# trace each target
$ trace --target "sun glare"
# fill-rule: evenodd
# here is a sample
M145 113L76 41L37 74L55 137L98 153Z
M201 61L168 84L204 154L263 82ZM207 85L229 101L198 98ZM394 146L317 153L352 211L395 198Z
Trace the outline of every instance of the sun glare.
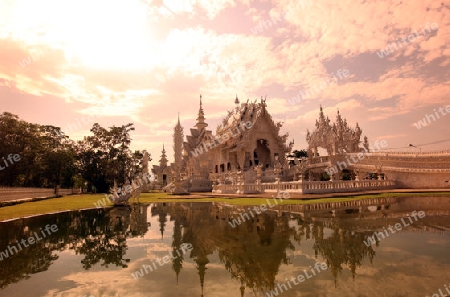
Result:
M200 56L206 50L198 48L208 43L208 38L202 37L203 33L193 29L185 30L174 30L162 41L155 38L159 25L148 5L141 0L97 0L93 1L85 0L76 1L44 0L37 1L29 0L12 0L2 6L9 12L0 12L0 36L7 36L11 34L12 38L24 44L30 53L34 47L47 47L63 50L69 66L82 67L96 69L136 71L152 71L159 68L176 69L180 67L197 70L200 57L193 60L187 59L186 55ZM179 3L173 1L166 4L176 11L189 9L187 2L183 0Z
M98 0L94 1L73 1L45 0L43 1L18 1L15 5L14 15L15 23L15 37L29 44L35 44L38 38L41 43L60 48L64 50L69 61L88 67L112 69L139 69L146 65L152 65L155 57L150 52L153 47L150 26L148 22L146 6L138 0L119 1L115 0L111 1Z

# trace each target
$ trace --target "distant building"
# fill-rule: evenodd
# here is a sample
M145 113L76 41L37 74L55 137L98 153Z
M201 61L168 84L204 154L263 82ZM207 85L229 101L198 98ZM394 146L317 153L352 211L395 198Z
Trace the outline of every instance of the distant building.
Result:
M158 186L162 188L166 186L171 183L171 167L172 166L168 165L168 161L165 149L163 144L162 154L161 157L159 161L159 165L153 165L152 172L155 176L155 181Z

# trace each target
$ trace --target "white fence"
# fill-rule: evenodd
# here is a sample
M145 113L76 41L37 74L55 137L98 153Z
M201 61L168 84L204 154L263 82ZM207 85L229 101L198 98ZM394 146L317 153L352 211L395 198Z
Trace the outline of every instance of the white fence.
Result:
M395 187L395 181L389 180L367 180L363 181L314 181L310 182L310 181L302 183L302 192L311 194L322 193L353 192L382 189L386 189Z
M333 193L346 192L354 192L370 190L387 189L395 187L395 181L387 180L366 180L362 181L305 181L299 182L300 181L289 182L252 184L243 184L231 185L229 184L213 185L213 192L225 194L247 194L254 193L275 192L279 191L296 193L311 194Z
M19 199L29 198L33 198L50 197L55 195L55 190L52 188L34 188L12 187L0 187L0 201L5 201ZM75 194L79 193L79 189L58 189L58 195L66 195Z

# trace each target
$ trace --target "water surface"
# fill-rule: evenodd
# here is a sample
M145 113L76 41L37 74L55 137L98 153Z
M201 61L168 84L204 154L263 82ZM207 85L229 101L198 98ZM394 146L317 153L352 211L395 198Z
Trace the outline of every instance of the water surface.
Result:
M0 251L5 252L19 241L40 235L41 239L18 251L0 261L0 296L257 296L331 296L431 296L450 287L450 198L425 197L372 199L356 202L309 205L275 206L257 215L254 207L232 206L221 203L166 203L102 210L77 211L29 218L0 223ZM58 231L43 237L46 225L57 225ZM315 264L325 263L328 269L311 271ZM367 241L376 232L384 232L379 234L374 245ZM422 210L426 217L408 218ZM300 284L298 279L300 275L308 276ZM241 223L234 221L240 217Z

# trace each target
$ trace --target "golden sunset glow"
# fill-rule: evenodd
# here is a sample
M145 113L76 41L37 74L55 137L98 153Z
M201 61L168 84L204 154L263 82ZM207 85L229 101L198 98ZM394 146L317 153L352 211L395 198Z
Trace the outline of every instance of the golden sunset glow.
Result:
M30 106L44 102L47 110L57 107L59 113L55 123L63 127L81 115L97 114L100 123L135 122L138 136L134 142L140 148L146 148L151 138L154 155L158 155L161 143L169 143L172 128L178 113L187 126L192 126L198 110L198 96L203 93L205 114L212 128L221 120L227 110L233 107L235 95L243 102L265 96L272 115L285 123L283 127L301 148L305 145L306 128L312 128L320 104L328 114L335 114L338 108L351 122L358 122L371 139L392 139L392 147L403 147L417 138L428 144L442 139L442 132L450 117L446 117L435 123L436 129L416 129L414 123L448 102L450 91L446 69L450 63L449 8L438 1L427 0L413 5L393 1L356 3L350 0L341 1L332 5L326 1L281 1L257 2L222 0L215 1L173 0L116 0L112 1L6 0L0 3L0 50L5 62L0 67L0 77L3 86L2 108L25 117L31 121L43 121L39 114L27 111ZM345 69L351 74L333 85L326 81ZM90 127L72 133L81 138ZM308 96L298 102L294 100L307 92ZM21 94L21 100L14 99Z
M152 47L151 29L147 24L147 11L145 5L137 1L82 1L76 2L52 0L31 2L27 1L20 1L15 5L14 14L10 17L15 20L14 36L30 45L42 45L62 49L66 55L69 62L88 67L107 69L140 69L144 65L149 65L153 62L149 53Z
M122 296L203 296L370 297L444 296L443 289L450 293L450 257L450 39L450 0L0 0L0 234L0 290L3 296ZM59 233L46 231L54 224L60 227ZM190 246L189 251L178 252L182 246Z

